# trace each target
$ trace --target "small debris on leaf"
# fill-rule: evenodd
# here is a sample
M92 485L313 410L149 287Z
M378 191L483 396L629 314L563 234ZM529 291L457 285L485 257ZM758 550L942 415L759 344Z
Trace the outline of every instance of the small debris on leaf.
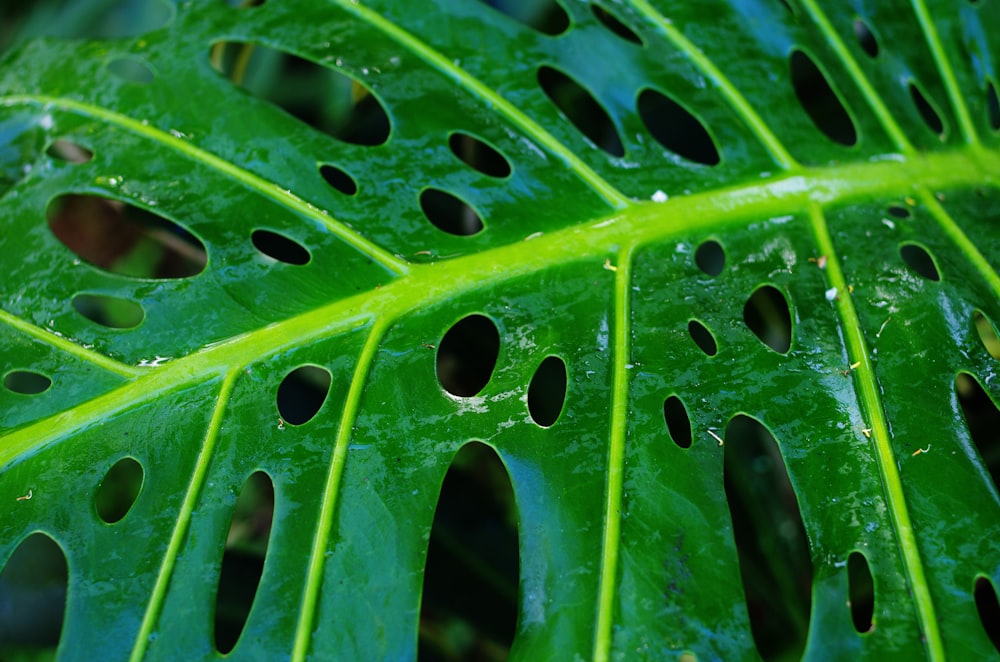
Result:
M723 446L724 444L724 440L716 434L713 430L709 429L707 431L709 435L713 437L717 442L719 447Z
M617 266L613 265L610 263L610 259L606 258L603 268L610 271L615 272L618 270Z
M916 456L923 453L928 453L931 447L929 443L926 449L919 448L912 453L912 456Z
M825 291L825 296L828 301L833 301L837 298L838 290L835 286Z
M667 194L661 190L657 190L651 197L652 202L660 203L667 202L668 198Z

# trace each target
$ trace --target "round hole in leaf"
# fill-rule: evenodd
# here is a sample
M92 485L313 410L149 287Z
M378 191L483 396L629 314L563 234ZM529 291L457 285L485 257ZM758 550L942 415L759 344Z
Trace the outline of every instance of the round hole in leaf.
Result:
M720 243L714 240L706 240L699 245L695 252L695 264L706 274L713 277L718 276L722 271L725 265L725 253Z
M925 124L931 131L940 136L944 136L944 125L940 116L934 107L916 84L912 81L907 85L913 102Z
M561 5L555 0L479 0L484 4L506 15L512 19L543 34L554 36L561 34L566 31L570 23L568 15Z
M642 41L637 34L615 15L606 9L599 5L591 3L591 8L594 15L600 22L606 28L619 37L627 41L642 46Z
M959 372L955 382L955 392L972 441L992 481L996 490L1000 491L1000 410L976 378L964 372Z
M436 361L436 369L438 380L446 392L459 397L472 397L482 391L491 378L499 356L500 340L499 332L494 322L486 316L474 314L463 318L457 322L446 332L438 346Z
M987 106L988 118L990 126L994 131L1000 131L1000 96L998 96L997 88L993 81L987 81L986 87L987 99Z
M743 314L744 321L750 330L766 345L778 353L784 354L789 351L791 340L791 315L788 302L779 290L771 285L765 285L756 289L745 304Z
M478 233L483 230L484 225L480 216L471 206L453 194L438 189L428 188L423 191L420 196L420 206L425 216L434 226L443 231L456 236L470 236Z
M718 350L717 344L712 333L704 324L697 320L690 320L688 326L688 331L691 337L700 349L708 356L715 356Z
M326 183L344 195L352 196L357 193L357 185L354 179L347 173L343 170L330 164L324 164L320 169L320 173Z
M65 139L57 139L50 144L46 151L46 155L55 160L61 161L74 164L83 164L93 159L93 151L75 142Z
M137 327L144 320L144 312L140 304L126 299L107 295L89 294L78 294L72 298L72 305L77 312L86 318L102 326L117 329L129 329Z
M867 558L860 551L854 551L849 554L847 567L848 571L849 602L853 625L857 633L866 633L872 630L873 626L874 604L874 584Z
M282 234L262 229L257 229L251 235L251 239L255 248L265 255L273 259L284 263L301 266L306 264L312 259L307 249L295 241Z
M124 457L117 461L108 471L98 486L95 498L95 508L99 517L106 523L113 524L124 518L136 501L143 485L144 477L144 471L142 465L136 460L130 457Z
M682 106L662 93L652 89L645 89L638 95L637 108L642 120L652 136L667 149L690 161L710 166L718 164L720 160L718 149L702 122Z
M891 216L902 219L908 218L912 215L908 208L898 205L889 206L887 211Z
M860 18L856 18L853 22L853 31L859 45L868 57L874 58L878 55L879 47L875 36L865 21Z
M59 644L64 620L68 582L68 564L62 548L50 537L44 533L36 532L23 539L7 560L0 575L0 605L5 605L3 621L0 628L3 632L3 643L5 647L17 647L35 649L53 649L53 657L44 659L55 659L54 650Z
M927 249L920 245L913 243L905 243L900 246L900 254L905 263L916 273L927 280L936 281L940 280L939 272L931 255Z
M976 310L973 315L973 323L980 338L987 352L995 359L1000 359L1000 337L995 326L990 319L985 316L981 311Z
M293 370L284 377L277 390L277 408L282 421L291 425L303 425L315 417L327 398L332 382L332 376L328 369L315 365L304 365Z
M155 78L154 72L146 63L134 58L118 58L111 61L107 64L107 70L114 75L130 83L143 84L149 84L153 82Z
M686 449L692 445L692 436L690 419L687 411L681 399L677 395L672 395L664 401L663 411L665 420L670 437L678 447Z
M534 422L542 427L549 427L554 424L560 415L564 407L567 388L567 372L565 363L559 356L547 356L536 370L528 386L527 403L529 413Z
M800 104L817 127L831 140L845 146L853 146L857 141L857 132L850 115L842 102L829 83L826 77L810 57L800 50L793 50L790 57L790 69L793 88Z
M1000 603L997 598L996 589L988 578L981 576L976 578L974 586L974 599L981 624L995 649L1000 653Z
M508 177L512 171L509 161L496 149L474 136L461 132L454 132L449 137L449 147L454 155L471 167L485 175L498 178Z
M4 380L4 386L10 391L24 395L35 395L40 394L48 390L52 384L52 380L47 376L37 372L29 370L13 370L5 375Z
M589 140L596 146L615 157L623 157L625 152L616 128L607 112L586 89L570 77L557 69L547 66L541 66L538 72L538 80L544 92L570 122Z

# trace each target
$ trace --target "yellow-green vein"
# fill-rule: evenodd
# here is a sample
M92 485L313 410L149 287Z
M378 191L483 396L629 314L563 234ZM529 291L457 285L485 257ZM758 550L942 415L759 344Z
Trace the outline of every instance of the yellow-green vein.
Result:
M1000 299L1000 276L977 247L954 221L935 196L927 189L921 189L918 196L921 202L927 207L931 214L946 234L972 264L980 275L990 286L995 295Z

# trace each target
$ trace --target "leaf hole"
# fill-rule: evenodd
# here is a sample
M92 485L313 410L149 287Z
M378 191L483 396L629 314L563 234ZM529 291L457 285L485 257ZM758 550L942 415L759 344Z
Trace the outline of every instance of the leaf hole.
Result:
M48 535L36 532L23 539L7 560L0 575L0 605L5 605L4 617L0 622L0 646L23 647L54 649L58 647L63 628L68 584L68 564L62 548Z
M793 50L790 59L791 78L794 90L800 104L813 122L830 140L849 147L857 143L857 135L854 123L841 100L830 85L826 77L810 57L800 50Z
M93 159L93 151L75 142L65 139L57 139L50 144L46 150L46 155L55 160L61 161L73 164L83 164Z
M725 435L724 454L724 487L729 508L752 635L763 660L800 659L805 646L811 612L811 598L813 571L808 542L797 500L778 446L770 431L757 421L745 415L737 415L728 424Z
M124 518L136 502L144 481L144 471L142 465L132 457L124 457L117 461L108 471L98 485L95 497L95 509L100 519L106 523L111 524L118 522Z
M973 323L978 334L985 348L991 357L995 359L1000 359L1000 337L995 326L990 319L985 316L981 311L977 310L973 313Z
M713 277L720 275L725 265L725 254L720 242L713 240L706 240L699 245L695 252L695 264L706 274Z
M428 546L421 601L418 655L419 660L505 660L516 634L520 574L518 515L514 492L507 470L494 450L481 442L469 442L458 451L444 478L436 508ZM459 622L467 635L457 639L444 635Z
M502 178L508 177L512 171L509 161L496 149L474 136L461 132L454 132L449 137L449 147L454 155L471 167L481 173L491 177Z
M856 18L853 22L853 31L859 45L866 55L871 58L876 58L879 52L879 47L875 36L865 21L861 18Z
M107 69L110 73L127 82L146 85L151 83L155 80L155 75L152 69L146 63L134 58L118 58L111 61L107 64Z
M102 326L115 329L129 329L137 327L143 321L145 312L139 303L122 298L107 295L87 294L76 294L72 300L72 306L79 314L91 321Z
M916 84L911 80L908 87L913 102L926 126L934 133L942 137L944 136L944 127L942 119L934 107Z
M940 280L939 272L931 255L927 249L915 243L905 243L900 246L900 254L905 263L916 273L927 280L936 281Z
M1000 131L1000 98L997 91L996 85L991 81L987 81L986 89L987 95L987 108L989 123L991 127L994 131Z
M55 198L47 208L47 218L50 229L57 239L84 261L103 270L120 275L138 278L170 279L191 277L203 271L207 263L207 253L203 243L180 225L144 209L119 201L93 195L67 194Z
M981 385L978 380L967 373L961 372L956 376L955 389L961 410L973 442L988 472L996 490L1000 493L1000 410Z
M216 596L214 635L216 649L223 654L229 653L235 646L244 629L255 600L264 568L272 525L275 505L275 493L271 477L262 471L256 471L248 477L241 490L235 506L224 550Z
M664 401L663 412L669 435L677 446L684 449L690 448L692 441L691 423L687 410L680 398L675 395L671 395Z
M602 25L614 34L627 41L642 46L643 44L641 38L630 28L614 14L598 4L591 4L591 9L593 13Z
M710 330L703 324L700 321L691 319L688 325L688 331L691 337L700 349L708 356L715 356L718 350L716 341Z
M324 164L320 169L320 174L326 183L341 193L348 196L352 196L356 194L358 189L356 182L350 175L343 170L330 164Z
M4 375L4 386L12 392L24 395L37 395L45 392L52 386L52 379L41 373L29 370L14 370Z
M869 632L873 629L874 601L874 584L867 558L860 551L854 551L849 554L847 566L848 572L849 604L854 627L857 632L863 634Z
M617 131L609 115L587 90L567 75L552 67L542 66L538 72L538 80L544 92L570 122L594 145L615 157L623 157L625 152Z
M902 206L896 205L890 205L887 210L890 215L896 218L904 219L909 218L911 214L910 210Z
M332 382L332 376L328 369L315 365L304 365L293 370L284 377L277 390L277 408L282 421L291 425L304 425L316 416L327 398Z
M994 585L988 578L980 576L976 580L974 586L974 599L981 624L995 649L1000 653L1000 606Z
M527 404L530 415L534 422L541 427L549 427L554 424L560 415L564 407L567 388L567 372L565 362L558 356L547 356L536 370L529 384L527 396Z
M789 351L791 340L791 315L788 302L778 289L770 285L764 285L755 290L744 306L743 317L745 324L766 346L783 355Z
M241 9L245 9L258 7L264 5L265 0L225 0L230 7Z
M650 133L662 146L687 160L709 166L719 164L720 158L716 145L700 120L675 101L655 90L645 89L638 96L637 108L641 118Z
M470 397L476 395L483 390L491 378L499 356L500 340L499 332L495 324L490 318L478 314L474 314L463 318L454 324L445 334L439 344L436 360L436 369L438 380L446 392L459 397Z
M483 221L477 212L468 204L453 194L438 189L427 188L420 195L420 206L426 218L437 228L447 233L458 236L473 236L484 229Z
M299 243L282 234L262 229L258 229L251 233L252 243L257 250L269 257L280 262L299 266L307 264L311 258L309 251Z
M479 0L484 4L504 14L514 20L543 34L551 36L556 36L566 31L570 24L569 16L560 4L554 0Z

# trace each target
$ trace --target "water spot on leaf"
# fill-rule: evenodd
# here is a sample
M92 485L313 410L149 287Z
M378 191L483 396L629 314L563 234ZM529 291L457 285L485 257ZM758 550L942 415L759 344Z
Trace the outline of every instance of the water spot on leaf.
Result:
M542 427L549 427L555 423L562 411L565 401L567 386L567 374L565 362L557 356L547 356L536 370L528 386L527 403L529 413L535 423Z
M213 68L254 95L281 108L286 112L313 127L347 143L368 146L380 145L387 141L390 133L390 121L383 105L365 84L333 68L322 66L306 59L257 44L237 42L218 42L212 46L210 55Z
M130 83L143 84L149 84L154 81L155 75L152 69L145 63L140 60L133 58L118 58L111 61L107 64L107 70L112 74Z
M982 342L988 353L995 359L1000 359L1000 337L993 322L980 311L976 310L973 315L973 323Z
M917 274L926 279L933 281L940 281L940 275L933 258L927 249L915 243L905 243L900 246L900 254L905 263Z
M944 125L940 116L931 103L916 84L911 80L908 87L913 102L925 124L931 131L938 135L943 137L944 133Z
M804 650L810 617L813 571L808 542L797 500L778 446L770 432L759 422L745 415L737 415L728 424L725 435L724 454L724 487L731 517L752 634L759 653L764 660L798 659Z
M35 532L22 541L8 559L0 575L0 605L7 605L4 618L0 619L0 640L6 646L54 649L59 645L66 608L66 599L68 583L68 564L62 548L48 535Z
M43 393L50 388L52 384L52 380L47 376L37 372L29 370L14 370L7 373L4 378L4 386L10 391L24 395L35 395Z
M600 22L603 25L614 34L627 41L642 46L642 39L630 28L614 14L601 6L592 3L591 8L594 15Z
M664 402L664 417L670 437L678 447L686 449L691 447L692 441L692 436L690 419L684 404L677 395L671 395Z
M275 502L274 487L270 477L262 471L258 471L249 476L242 489L235 506L225 546L217 590L214 628L216 649L223 654L229 653L235 646L244 628L255 599L264 568L272 524Z
M516 633L520 573L517 508L511 481L506 469L494 450L479 442L469 442L458 451L443 481L428 545L421 602L418 660L505 660ZM457 629L465 634L458 639L445 635Z
M890 205L887 210L889 214L897 218L903 219L911 217L911 212L907 208L897 205Z
M607 112L588 91L570 77L558 70L547 66L542 66L538 72L538 80L543 90L549 98L580 132L595 145L615 157L623 157L625 152L616 128Z
M458 321L446 332L438 347L436 362L436 368L438 379L442 387L450 394L461 397L475 396L484 388L491 378L499 355L500 337L495 323L487 317L474 313Z
M297 242L281 234L263 229L257 229L251 235L252 244L262 253L275 260L292 265L306 265L311 258L309 251Z
M320 174L329 185L344 195L352 196L356 194L358 188L354 179L347 173L343 170L330 164L324 164L320 169Z
M857 132L850 115L838 96L830 85L826 77L810 57L800 50L793 50L790 59L791 79L798 100L813 122L828 138L845 146L853 146L857 141Z
M697 320L691 320L688 325L688 331L691 337L700 349L708 356L715 356L718 350L716 341L712 333L704 324Z
M744 306L743 317L745 323L763 343L778 353L784 354L789 351L791 340L791 315L788 302L778 289L770 285L764 285L755 290Z
M1000 131L1000 96L998 96L997 88L993 81L988 81L986 86L987 98L987 105L989 124L994 131Z
M651 135L667 149L690 161L710 166L718 165L720 158L716 145L702 123L685 108L660 92L650 89L645 89L638 95L637 108L641 118Z
M699 245L695 253L695 263L705 274L715 277L721 273L725 265L725 254L721 245L716 240L706 240Z
M202 242L180 225L144 209L119 201L93 195L67 194L55 198L47 208L47 217L50 230L61 242L81 259L103 270L124 276L161 279L192 277L203 271L207 263L207 254Z
M453 154L474 169L488 176L499 178L504 178L510 175L512 170L508 160L496 149L474 136L460 132L453 132L449 138L449 146Z
M124 457L115 463L108 471L98 486L95 497L95 508L99 517L106 523L113 524L124 518L136 501L143 485L144 477L144 471L142 465L136 460L130 457Z
M327 369L316 365L303 365L288 373L279 385L277 392L277 408L282 421L291 425L303 425L315 417L326 400L332 381L332 375Z
M423 191L420 196L420 203L423 213L434 226L443 231L456 236L471 236L483 230L484 225L480 216L471 206L453 194L438 189L428 188Z
M993 482L995 489L1000 493L1000 410L977 380L966 372L960 372L956 378L955 389L959 403L973 442Z
M854 628L859 633L867 633L873 629L874 602L874 584L867 558L860 551L854 551L849 555L847 564L848 574L849 604Z
M130 329L139 325L144 320L144 311L140 304L123 298L106 295L88 294L76 294L72 300L72 305L77 312L86 318L98 324L109 328L120 329Z
M981 624L995 649L1000 653L1000 606L994 585L988 578L980 576L976 580L974 586L974 598Z
M861 18L856 18L853 23L853 31L859 45L868 57L874 58L878 55L879 47L875 36L865 21Z
M514 20L546 35L555 36L564 33L570 25L569 16L560 4L554 0L479 0L484 4L497 10Z
M77 143L67 139L57 139L50 144L46 151L46 155L53 159L74 164L83 164L93 159L93 151Z

